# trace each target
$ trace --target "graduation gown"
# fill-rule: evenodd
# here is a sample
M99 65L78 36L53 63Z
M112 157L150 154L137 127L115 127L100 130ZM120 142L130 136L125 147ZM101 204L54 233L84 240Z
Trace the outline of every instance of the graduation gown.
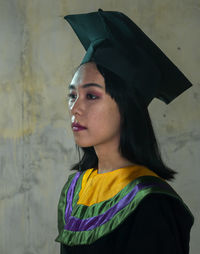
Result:
M55 240L60 243L60 254L89 253L130 253L141 254L145 253L160 254L189 254L189 249L190 231L194 222L194 218L189 209L180 197L166 181L158 176L152 171L141 165L137 165L118 169L108 173L100 174L94 169L89 169L83 172L78 172L71 175L62 190L58 206L58 228L59 234Z

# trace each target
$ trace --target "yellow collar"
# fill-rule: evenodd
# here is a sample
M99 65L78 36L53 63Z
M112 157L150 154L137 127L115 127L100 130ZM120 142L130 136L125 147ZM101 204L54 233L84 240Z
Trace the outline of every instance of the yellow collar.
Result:
M146 167L142 165L132 165L126 167L117 169L113 171L100 174L99 175L97 169L92 168L85 171L82 181L81 189L79 193L79 199L77 203L88 206L104 201L113 197L120 191L128 184L132 181L141 176L149 175L159 177L156 173Z

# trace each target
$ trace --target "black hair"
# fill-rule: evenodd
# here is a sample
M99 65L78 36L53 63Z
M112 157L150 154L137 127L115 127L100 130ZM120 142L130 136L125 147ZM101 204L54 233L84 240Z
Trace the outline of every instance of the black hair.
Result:
M168 180L172 180L177 172L166 166L162 160L161 155L155 135L148 109L143 103L142 98L134 88L119 77L119 76L100 65L96 64L97 68L104 78L106 86L106 92L114 99L118 106L121 118L120 140L119 145L119 151L122 156L135 164L143 165L151 170L164 179ZM83 155L79 162L74 164L70 170L75 170L84 171L90 168L98 168L98 159L93 146L90 147L81 147ZM76 143L76 148L79 149L79 147Z

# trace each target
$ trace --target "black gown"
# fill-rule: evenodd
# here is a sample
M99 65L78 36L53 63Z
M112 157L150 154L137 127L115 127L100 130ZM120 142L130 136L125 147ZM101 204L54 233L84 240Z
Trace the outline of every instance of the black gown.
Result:
M61 242L60 245L60 254L77 254L83 253L92 254L120 253L124 254L128 253L139 254L188 254L189 252L190 230L195 220L189 210L184 208L183 204L173 197L162 193L152 193L142 198L136 209L129 213L123 221L113 230L107 233L95 241L89 244L80 244L71 246ZM150 177L151 181L152 177Z

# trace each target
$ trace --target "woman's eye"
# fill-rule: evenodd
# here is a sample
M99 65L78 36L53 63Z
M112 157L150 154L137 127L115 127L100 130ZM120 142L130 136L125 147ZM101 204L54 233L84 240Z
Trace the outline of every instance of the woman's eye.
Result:
M70 93L67 95L68 100L69 99L75 99L75 96L77 95Z
M88 98L93 100L98 98L98 96L91 94L87 94L87 96Z
M98 96L94 95L90 93L89 92L86 96L89 100L93 100L98 99ZM70 92L67 96L68 99L72 100L76 99L76 94L71 93Z

